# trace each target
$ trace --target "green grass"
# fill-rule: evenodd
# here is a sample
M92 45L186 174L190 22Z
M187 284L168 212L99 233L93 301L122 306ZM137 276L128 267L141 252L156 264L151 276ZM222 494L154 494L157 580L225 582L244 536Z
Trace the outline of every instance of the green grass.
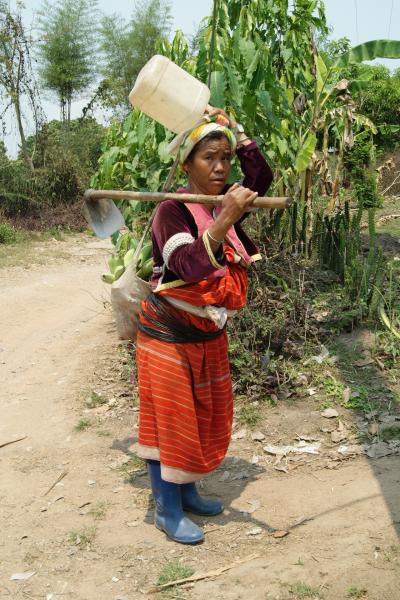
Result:
M91 508L88 512L95 520L100 520L104 518L106 514L109 505L108 503L103 501L99 501L92 507Z
M250 427L254 427L261 420L262 416L259 406L250 405L246 405L241 407L238 416L238 422L243 425L247 425Z
M144 460L137 456L132 456L128 461L120 466L117 470L121 473L125 475L129 475L133 472L144 469L147 466Z
M104 404L107 403L107 399L105 398L100 394L92 390L93 391L90 391L85 401L86 406L90 409L92 409Z
M391 545L384 553L384 557L385 561L390 562L395 562L400 564L400 544L396 545Z
M382 441L399 440L400 438L400 426L396 427L395 426L391 427L388 427L384 429L380 432L379 436Z
M324 598L319 588L311 586L303 582L297 582L289 586L289 592L294 596L296 600L301 600L305 599L314 600L319 600Z
M14 228L7 223L3 222L0 222L0 244L12 244L16 243L18 238L17 233Z
M53 238L44 232L31 232L19 230L16 233L16 243L8 244L0 243L0 268L8 268L18 266L26 269L34 265L49 265L49 263L69 258L70 255L66 252L63 246L61 248L53 243L47 243Z
M146 464L144 460L134 455L129 461L123 464L116 470L121 473L125 477L124 482L133 485L135 481L138 474L139 473L146 469Z
M92 526L91 527L87 527L80 530L75 530L71 531L68 535L68 540L70 544L83 547L89 546L94 540L96 533L96 527Z
M85 418L81 418L77 424L75 425L74 430L78 432L84 431L88 429L88 428L92 426L92 422L89 419Z
M186 566L177 561L172 561L163 566L161 571L156 585L163 585L171 582L189 577L194 574L194 570L190 567Z
M363 587L361 588L355 587L357 586L353 586L348 589L347 593L346 598L357 599L365 598L365 597L367 593L367 589Z

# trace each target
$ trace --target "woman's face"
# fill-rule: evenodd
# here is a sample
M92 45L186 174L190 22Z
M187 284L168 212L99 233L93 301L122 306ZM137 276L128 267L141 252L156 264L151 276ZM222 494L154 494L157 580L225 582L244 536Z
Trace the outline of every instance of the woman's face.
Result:
M192 159L185 163L184 168L188 174L189 184L192 192L210 195L218 195L222 191L226 184L230 172L232 153L230 145L226 137L224 136L220 139L205 140L201 142Z

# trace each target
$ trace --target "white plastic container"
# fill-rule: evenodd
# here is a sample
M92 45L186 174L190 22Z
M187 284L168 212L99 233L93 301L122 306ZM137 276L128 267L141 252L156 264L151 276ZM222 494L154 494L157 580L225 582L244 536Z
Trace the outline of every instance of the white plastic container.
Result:
M200 120L207 106L210 96L209 88L164 56L155 55L146 64L139 73L134 86L129 95L129 99L132 105L141 109L144 113L175 133L181 133L194 126Z

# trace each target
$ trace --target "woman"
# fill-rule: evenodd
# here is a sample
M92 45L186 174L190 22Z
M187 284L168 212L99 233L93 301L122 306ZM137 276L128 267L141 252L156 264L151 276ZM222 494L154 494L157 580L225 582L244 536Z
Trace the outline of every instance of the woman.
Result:
M152 233L154 268L152 283L153 292L143 304L137 342L137 358L140 410L138 455L147 460L155 505L155 525L175 541L193 545L205 539L202 530L185 515L184 511L207 516L217 515L224 510L220 501L203 499L196 490L195 481L217 468L224 458L230 441L233 412L233 400L228 358L228 345L225 327L227 319L245 305L247 290L247 268L255 261L261 258L254 243L246 236L240 224L258 194L263 195L272 181L272 173L254 141L249 140L241 128L220 109L214 109L213 113L185 137L179 148L180 162L188 178L188 186L177 191L211 195L224 194L222 205L218 208L200 204L183 204L176 201L166 201L161 204L154 219ZM232 156L236 150L245 176L243 185L227 185Z

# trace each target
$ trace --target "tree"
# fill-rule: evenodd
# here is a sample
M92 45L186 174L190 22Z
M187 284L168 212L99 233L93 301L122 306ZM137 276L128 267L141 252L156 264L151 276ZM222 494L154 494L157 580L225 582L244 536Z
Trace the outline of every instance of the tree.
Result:
M106 84L108 91L106 102L111 106L127 109L128 105L128 96L138 72L156 51L157 45L161 39L169 34L171 26L171 12L170 3L166 0L138 0L135 5L135 12L131 20L127 23L118 15L104 16L101 23L101 48L104 58L101 72L104 80L101 85Z
M32 172L34 169L33 162L28 150L23 122L21 101L23 97L27 97L33 112L36 127L41 119L41 111L37 89L30 58L30 42L24 28L20 14L11 12L7 3L1 0L0 5L0 93L6 105L1 114L2 117L12 106L16 117L22 151L25 162Z
M43 87L55 93L58 97L63 122L70 123L71 107L72 101L88 86L93 83L95 77L97 61L96 48L97 8L97 0L59 0L55 4L45 0L39 15L39 31L41 39L39 43L39 55L40 61L39 72L43 83Z

